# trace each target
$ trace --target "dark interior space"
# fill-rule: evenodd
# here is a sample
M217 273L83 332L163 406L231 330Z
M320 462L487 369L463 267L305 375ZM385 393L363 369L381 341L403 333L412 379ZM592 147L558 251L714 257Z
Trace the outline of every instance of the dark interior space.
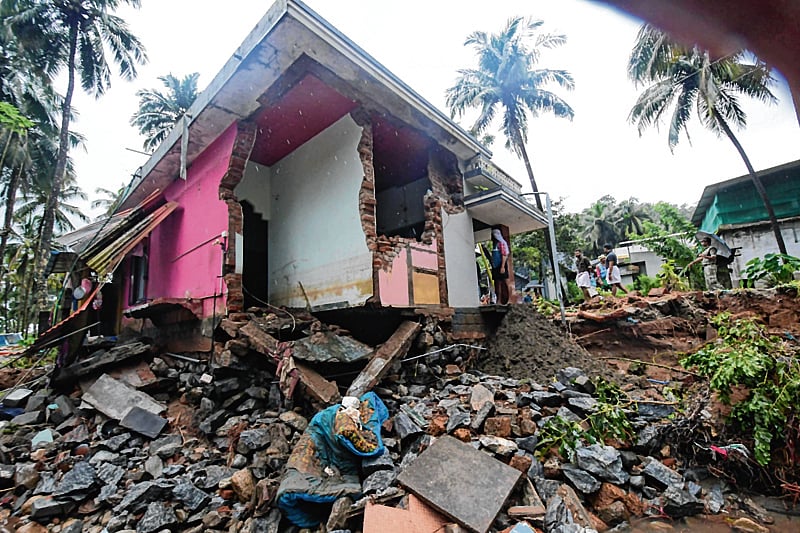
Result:
M376 223L378 233L387 236L400 236L419 240L425 228L424 196L431 186L428 176L428 164L430 140L411 128L404 126L397 126L382 117L373 117L373 163L375 175L376 209Z
M247 201L241 201L243 216L243 233L244 243L242 280L244 296L244 308L263 306L263 302L268 302L268 281L267 276L268 254L268 222L255 212L253 205Z
M402 315L402 309L381 307L381 308L364 307L360 308L341 309L316 312L312 314L323 323L334 324L349 331L356 340L373 346L383 343L394 333L401 322L407 318Z

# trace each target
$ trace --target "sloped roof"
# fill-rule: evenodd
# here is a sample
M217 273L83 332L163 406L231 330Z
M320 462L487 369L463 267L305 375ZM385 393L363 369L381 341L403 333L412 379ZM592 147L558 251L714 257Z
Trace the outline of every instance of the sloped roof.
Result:
M205 90L198 97L187 113L189 135L186 157L187 166L234 122L250 118L262 107L268 91L275 89L275 84L296 64L306 61L319 65L321 70L351 87L359 98L363 98L392 116L428 134L437 142L465 160L479 153L491 157L489 150L312 10L297 0L278 0L268 11ZM155 188L163 189L178 176L180 169L180 150L182 127L176 127L143 166L140 175L123 203L122 208L133 206Z

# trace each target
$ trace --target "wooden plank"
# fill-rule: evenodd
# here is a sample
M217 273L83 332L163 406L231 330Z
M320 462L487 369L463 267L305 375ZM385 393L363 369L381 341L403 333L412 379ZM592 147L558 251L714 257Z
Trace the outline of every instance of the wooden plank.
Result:
M394 361L404 356L408 351L414 339L422 327L418 322L404 321L398 328L392 336L382 345L378 349L363 371L357 376L348 389L346 395L359 397L377 385L392 365Z

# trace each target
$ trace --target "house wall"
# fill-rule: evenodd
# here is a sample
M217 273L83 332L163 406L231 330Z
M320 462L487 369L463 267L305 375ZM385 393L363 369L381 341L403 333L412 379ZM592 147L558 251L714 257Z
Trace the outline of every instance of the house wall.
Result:
M445 261L449 303L453 307L477 307L479 303L479 292L475 256L475 245L471 218L466 211L449 215L444 209L442 215L443 224Z
M743 272L748 261L757 257L762 257L768 253L778 253L775 237L768 223L735 228L720 228L719 235L730 248L742 247L740 251L741 256L737 256L731 265L732 273L732 281L735 287L739 285L739 281L743 278ZM789 255L800 257L800 218L780 221L781 231Z
M148 300L159 298L182 298L203 299L203 314L208 317L213 313L212 300L215 290L220 296L224 286L219 278L223 259L221 246L214 243L228 227L228 216L226 204L220 200L218 194L220 180L228 169L231 153L236 135L236 125L232 125L197 158L188 170L186 181L176 179L164 192L165 200L178 202L180 207L155 228L150 237L149 277L147 283L146 295ZM218 309L224 309L224 295L217 301Z
M328 306L361 305L373 294L372 254L367 247L359 209L359 195L364 174L357 149L362 130L348 114L336 123L271 167L271 220L269 228L269 293L271 304L305 308L307 295L311 307Z
M270 168L259 164L248 160L242 180L234 189L237 198L246 200L253 205L256 213L260 214L263 219L270 220L271 216L271 209L270 205L271 199L270 189L271 177L271 172Z

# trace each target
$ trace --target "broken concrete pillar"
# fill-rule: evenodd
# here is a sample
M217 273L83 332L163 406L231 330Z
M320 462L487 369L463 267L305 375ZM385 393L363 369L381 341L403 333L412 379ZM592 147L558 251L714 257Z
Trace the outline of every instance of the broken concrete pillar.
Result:
M378 349L363 371L358 375L349 388L346 395L359 397L376 386L391 367L393 362L406 354L421 327L419 323L407 321L402 323L391 337L382 345Z

